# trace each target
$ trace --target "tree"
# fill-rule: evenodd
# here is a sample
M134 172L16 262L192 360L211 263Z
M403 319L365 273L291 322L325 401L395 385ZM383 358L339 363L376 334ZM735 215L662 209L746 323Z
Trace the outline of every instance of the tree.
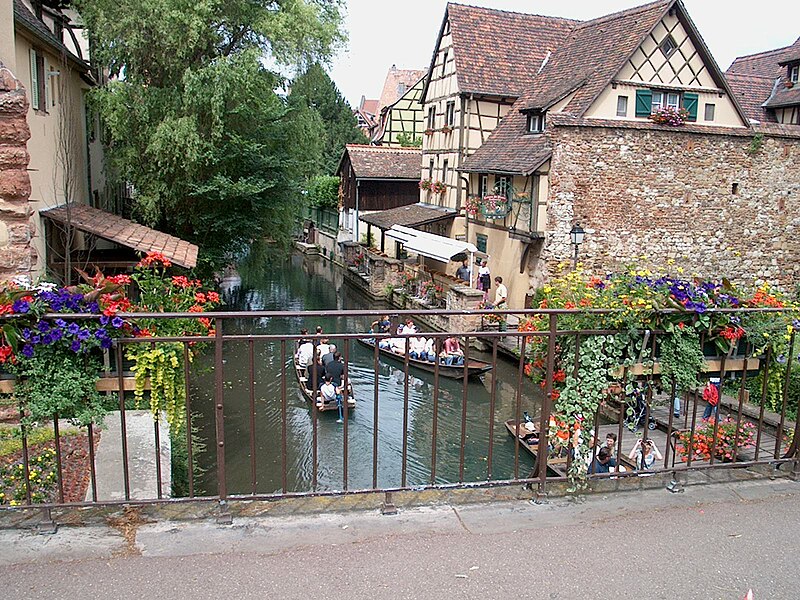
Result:
M319 174L334 175L346 143L368 143L368 139L358 127L357 120L351 108L334 83L319 63L313 63L293 81L289 98L289 105L293 107L306 107L318 113L325 127L322 161L318 170Z
M113 172L134 187L134 215L144 222L199 244L204 265L215 269L243 251L252 241L268 235L276 241L287 241L293 222L292 207L303 181L314 172L310 160L322 156L318 141L323 125L312 111L290 108L277 91L283 84L282 78L264 66L266 61L277 65L306 64L326 59L341 40L341 0L98 0L78 0L77 5L92 36L93 61L106 67L113 80L95 92L94 98L110 137L109 157Z

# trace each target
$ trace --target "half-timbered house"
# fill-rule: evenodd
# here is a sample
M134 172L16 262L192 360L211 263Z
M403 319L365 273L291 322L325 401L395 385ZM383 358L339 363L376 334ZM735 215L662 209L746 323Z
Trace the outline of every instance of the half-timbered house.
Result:
M421 143L424 130L423 108L421 102L422 91L425 82L424 74L394 102L382 108L377 129L372 141L377 145L394 146L410 145L414 145L417 140Z
M448 5L423 96L430 131L423 145L423 175L447 183L447 190L437 201L462 211L449 235L463 237L491 255L491 272L509 282L509 305L517 307L553 273L558 264L573 257L569 232L578 222L588 233L579 253L580 261L594 271L617 270L633 262L660 269L670 259L681 259L686 269L711 275L722 273L745 280L764 278L789 283L800 274L791 257L794 242L780 233L793 216L789 203L781 200L800 186L798 135L787 127L752 124L679 0L661 0L584 22ZM512 30L533 34L506 58L497 55L514 45ZM680 114L679 122L665 122L665 111ZM784 63L787 81L791 80L791 63ZM487 49L486 38L503 39ZM778 168L781 178L770 177Z

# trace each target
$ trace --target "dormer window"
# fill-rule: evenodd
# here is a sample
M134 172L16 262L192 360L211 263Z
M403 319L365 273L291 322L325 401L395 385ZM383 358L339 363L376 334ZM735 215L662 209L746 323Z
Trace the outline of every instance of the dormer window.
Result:
M540 133L544 131L545 127L545 113L532 113L528 114L527 119L527 133Z
M789 67L789 79L793 84L797 84L800 76L800 64L796 64Z
M677 45L675 41L671 35L667 35L661 43L660 48L665 57L669 58L677 49Z

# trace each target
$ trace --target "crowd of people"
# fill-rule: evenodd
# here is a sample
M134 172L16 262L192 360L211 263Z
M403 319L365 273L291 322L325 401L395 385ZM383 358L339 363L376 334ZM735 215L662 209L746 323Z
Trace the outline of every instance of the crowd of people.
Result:
M434 337L427 338L422 335L413 335L409 337L399 337L400 333L406 335L419 333L417 327L410 318L396 328L396 337L384 338L378 341L379 348L391 351L401 356L407 353L411 359L420 360L435 363L438 355L441 364L448 366L462 366L464 362L464 353L460 346L458 338L454 336L450 336L445 339L440 350L437 352L437 343ZM391 333L391 321L387 315L372 324L371 333Z

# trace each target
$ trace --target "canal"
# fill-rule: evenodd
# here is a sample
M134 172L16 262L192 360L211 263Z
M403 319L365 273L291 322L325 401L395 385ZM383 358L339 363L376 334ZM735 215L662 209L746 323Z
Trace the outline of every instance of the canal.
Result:
M239 320L227 327L226 333L297 334L303 326L313 332L316 325L331 333L368 331L370 319L338 316L337 310L385 309L344 282L340 268L319 257L294 256L262 262L258 267L243 265L239 275L222 281L227 310L307 311L331 310L326 318L264 318ZM281 364L281 342L255 341L255 465L258 494L281 492L282 472L282 372L286 372L287 492L303 492L313 490L312 409L297 388L291 365L292 342L286 343L286 365ZM381 361L378 370L378 434L377 483L379 488L401 486L404 419L409 424L406 471L408 486L430 485L433 450L434 375L410 370L407 417L404 413L404 371ZM467 384L464 482L486 481L489 475L489 451L492 447L491 479L510 479L514 474L514 444L503 423L515 414L518 365L500 358L494 373L497 388L493 436L489 439L490 405L492 372ZM229 494L251 494L250 407L248 342L229 341L224 348L226 477ZM375 366L372 351L354 342L349 345L349 371L359 406L349 414L348 431L347 489L372 488ZM435 483L459 482L463 383L439 378ZM214 494L218 483L214 442L212 362L208 356L193 366L191 394L195 431L207 448L196 459L203 472L198 482L203 493ZM343 429L334 412L318 413L317 490L340 490L344 488ZM523 410L535 414L541 394L537 386L525 379L521 395ZM519 475L525 477L532 467L532 459L520 448ZM472 352L473 357L491 361L491 356Z

